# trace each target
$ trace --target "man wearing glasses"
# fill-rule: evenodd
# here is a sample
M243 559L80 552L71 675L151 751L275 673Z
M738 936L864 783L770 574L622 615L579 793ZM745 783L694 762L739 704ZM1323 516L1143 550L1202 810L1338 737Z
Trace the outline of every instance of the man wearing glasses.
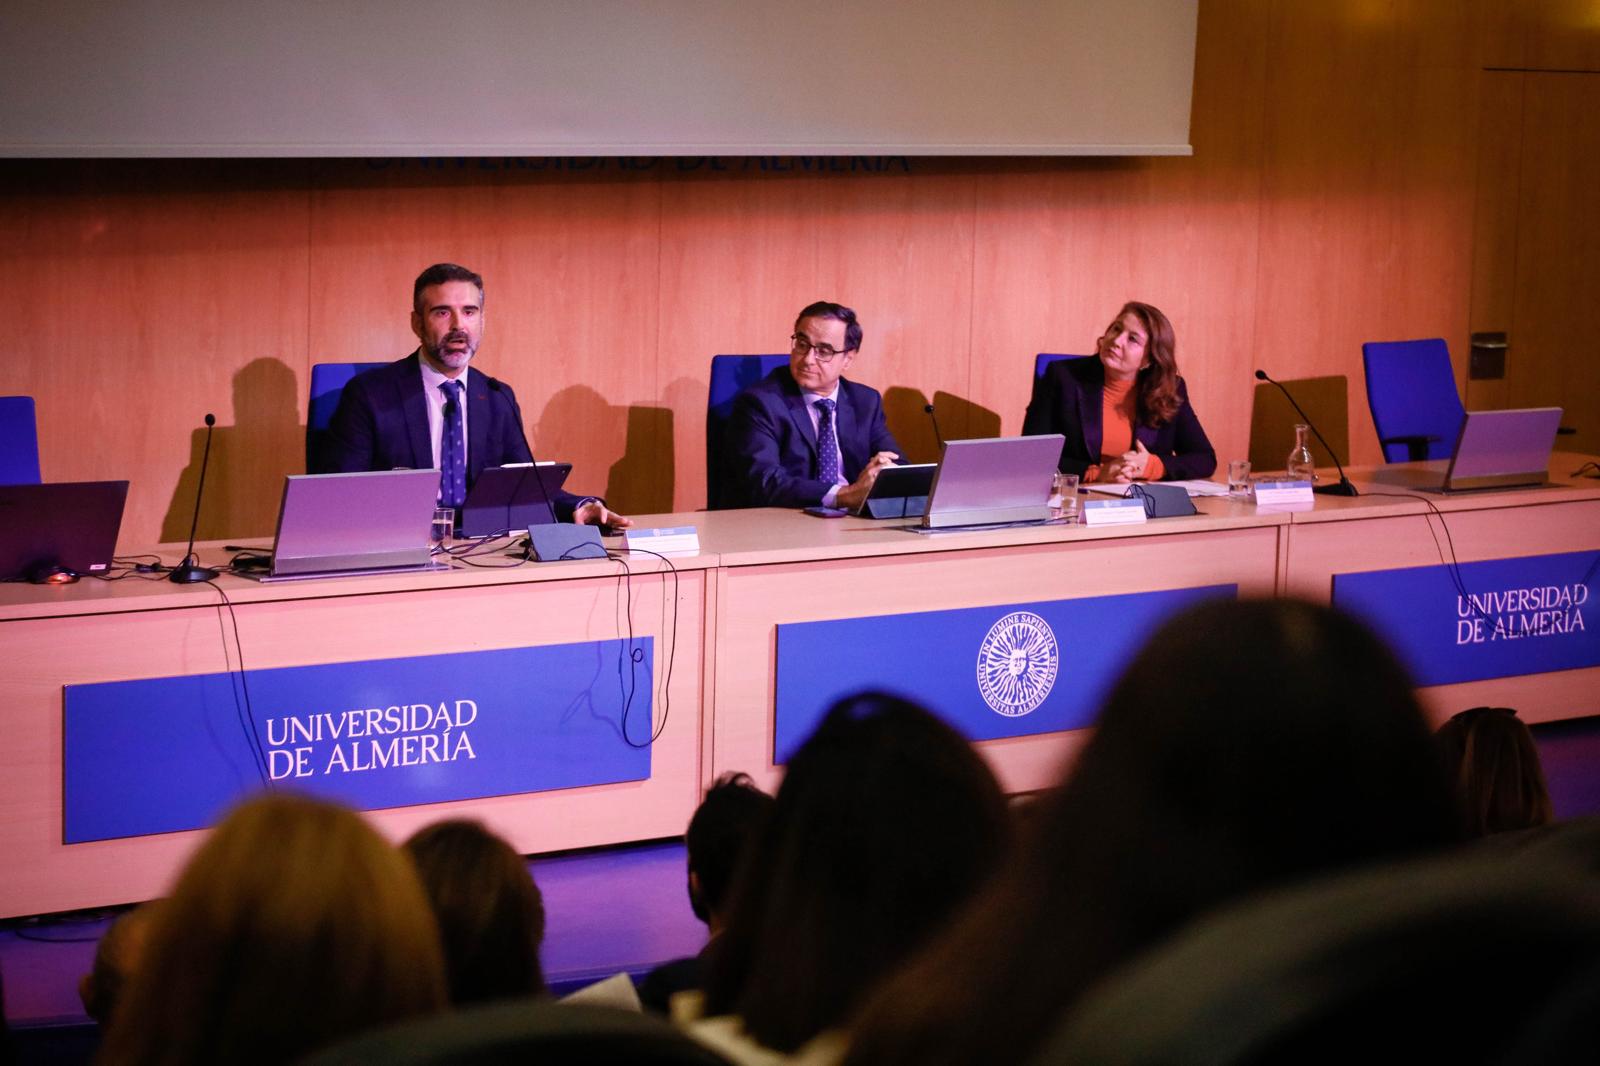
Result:
M862 330L853 310L835 303L816 302L801 311L795 324L788 367L780 367L736 398L729 428L729 466L724 479L733 506L826 507L857 511L869 493L879 470L898 459L899 446L888 431L878 391L842 378L862 341Z

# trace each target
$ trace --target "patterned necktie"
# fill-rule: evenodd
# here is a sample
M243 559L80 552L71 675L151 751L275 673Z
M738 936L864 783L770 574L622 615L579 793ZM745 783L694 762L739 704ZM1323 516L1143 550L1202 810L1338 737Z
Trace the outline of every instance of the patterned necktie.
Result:
M463 429L463 414L461 402L462 383L453 380L441 383L439 387L446 398L440 448L440 506L459 508L463 506L466 494L466 448Z
M838 448L833 426L833 414L836 401L829 399L818 399L814 405L819 413L817 430L818 444L818 478L829 486L839 482L840 467Z

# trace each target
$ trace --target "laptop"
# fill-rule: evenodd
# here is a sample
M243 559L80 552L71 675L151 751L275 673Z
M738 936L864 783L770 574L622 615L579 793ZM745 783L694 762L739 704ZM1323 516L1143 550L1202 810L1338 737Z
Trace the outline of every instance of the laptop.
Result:
M485 468L479 475L468 494L462 510L458 536L468 538L484 537L503 532L524 531L530 525L556 522L554 510L549 500L563 485L572 468L568 463L541 462L537 464L520 464Z
M359 574L405 572L448 568L431 562L431 523L439 489L439 471L423 469L287 476L270 568L257 579L267 582Z
M105 573L110 570L124 510L129 481L111 481L0 485L0 581L25 580L54 566L80 575Z
M1563 409L1547 407L1541 408L1467 412L1450 459L1390 465L1373 472L1372 481L1427 492L1450 493L1542 485L1547 482L1549 464Z
M931 487L920 529L929 530L954 527L1049 521L1048 499L1064 442L1063 434L1028 436L946 441Z

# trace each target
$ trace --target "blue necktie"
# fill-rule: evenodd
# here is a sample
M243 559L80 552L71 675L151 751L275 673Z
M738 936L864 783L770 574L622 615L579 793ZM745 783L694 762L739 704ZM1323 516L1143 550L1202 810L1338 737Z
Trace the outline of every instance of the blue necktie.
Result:
M835 485L839 482L840 466L838 448L833 426L833 416L835 401L828 399L818 399L814 405L819 413L817 432L818 440L818 477L827 485Z
M463 506L466 494L466 447L464 438L461 396L462 387L460 381L447 381L438 385L446 399L440 449L440 506L459 508Z

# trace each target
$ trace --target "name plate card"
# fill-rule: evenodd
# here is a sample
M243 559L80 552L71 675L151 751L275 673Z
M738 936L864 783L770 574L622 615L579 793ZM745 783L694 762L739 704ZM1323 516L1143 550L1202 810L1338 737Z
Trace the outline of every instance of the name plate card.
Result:
M1259 481L1254 483L1254 499L1257 506L1277 506L1303 504L1308 505L1314 504L1313 484L1309 481Z
M653 641L641 638L353 662L220 673L64 686L64 843L73 843L202 828L215 823L235 802L264 789L289 788L368 810L647 779L650 775ZM629 652L638 647L645 653L638 664Z
M1154 628L1176 611L1206 598L1237 595L1237 586L1230 584L1139 593L777 625L773 762L783 764L810 734L832 702L866 689L886 690L920 701L970 739L985 740L1089 727L1105 693Z
M1083 501L1082 508L1083 524L1091 526L1132 524L1148 521L1143 499L1134 498L1114 498L1112 499L1088 499Z
M1460 588L1444 565L1333 575L1333 603L1364 618L1392 646L1420 685L1428 686L1600 666L1600 610L1592 593L1600 552L1588 551L1459 564Z
M625 530L626 544L629 549L660 553L696 553L701 549L696 526L681 526Z

